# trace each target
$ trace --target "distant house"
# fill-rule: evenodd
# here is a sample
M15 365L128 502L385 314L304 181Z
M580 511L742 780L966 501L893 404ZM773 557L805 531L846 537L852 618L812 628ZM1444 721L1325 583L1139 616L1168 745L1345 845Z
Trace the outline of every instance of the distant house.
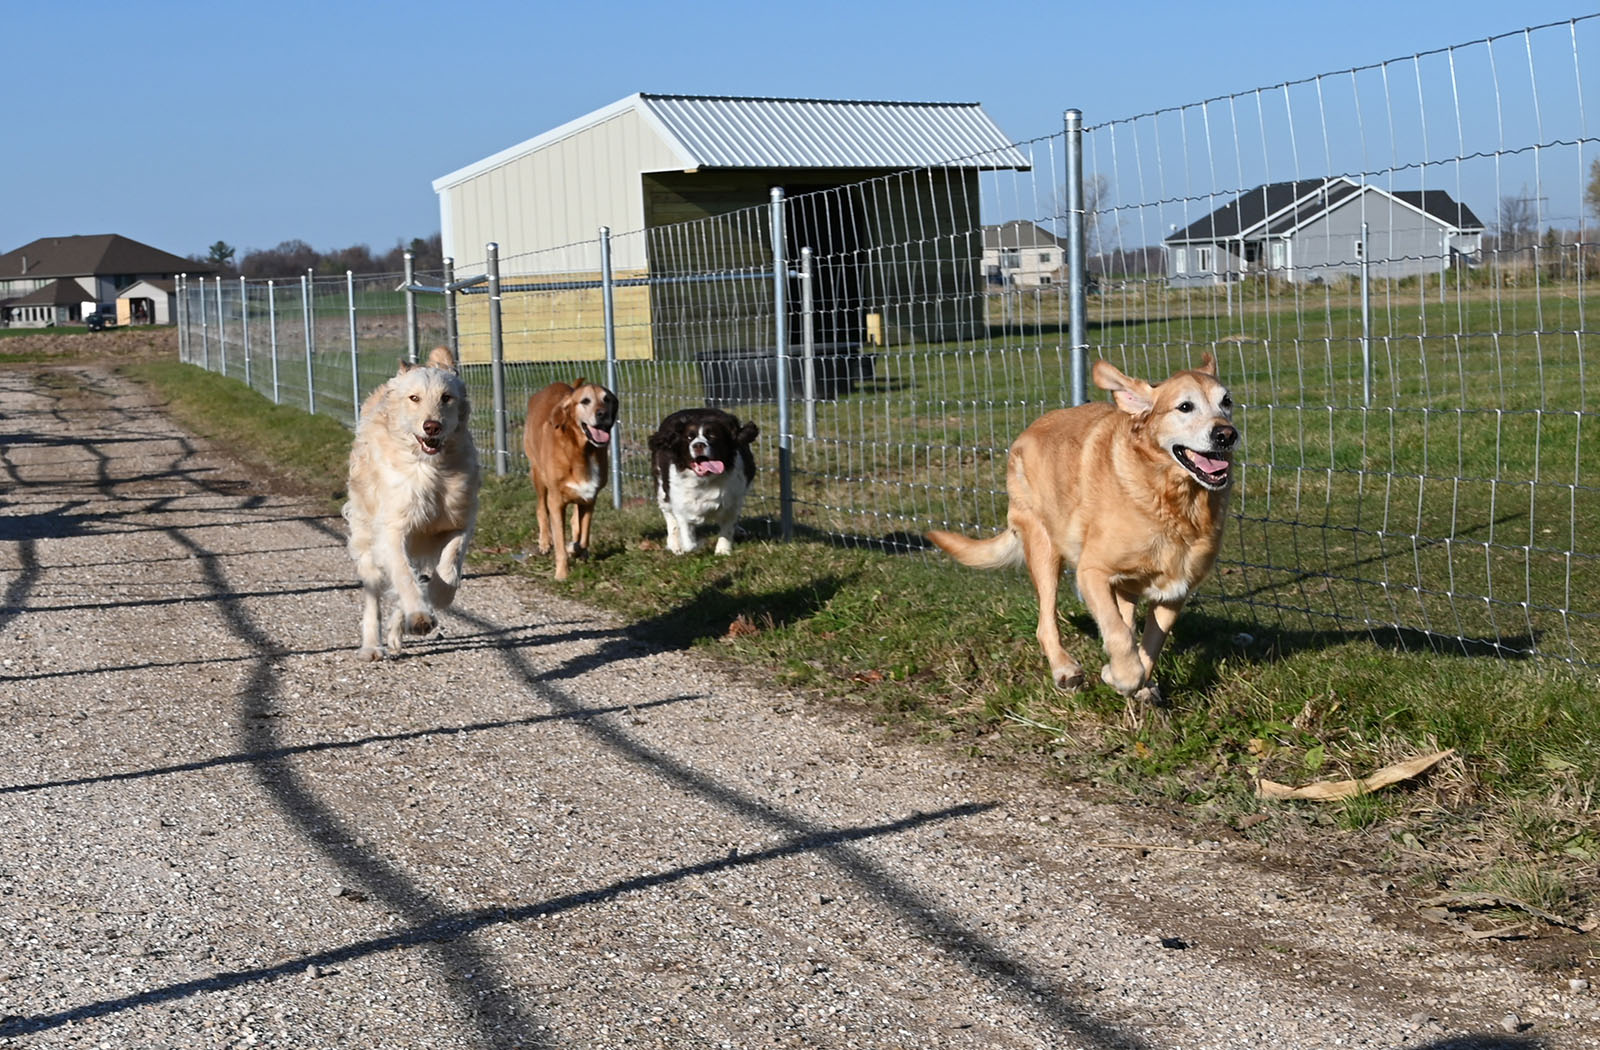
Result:
M38 327L81 322L96 310L115 315L119 324L168 324L174 322L175 278L180 273L211 273L214 267L197 263L116 234L41 238L0 256L0 327Z
M1002 224L984 226L982 266L987 283L992 286L1015 287L1036 287L1063 282L1066 263L1066 247L1063 240L1031 221L1017 220Z
M1267 184L1251 190L1166 238L1168 280L1175 286L1212 285L1263 272L1293 282L1318 281L1359 274L1364 253L1372 278L1396 278L1439 271L1479 257L1484 226L1470 209L1439 190L1386 190L1340 177Z
M769 346L768 319L741 308L710 319L682 282L698 274L758 273L771 259L770 222L765 218L773 187L783 188L789 200L784 238L792 255L807 247L815 253L815 335L820 344L861 345L872 318L917 338L956 339L973 323L954 290L980 288L979 172L1028 168L1029 161L976 103L900 102L640 94L630 96L436 179L444 252L463 266L477 266L487 241L498 245L503 275L558 275L563 281L599 276L594 242L602 225L621 235L613 241L615 277L631 281L616 291L616 311L644 322L619 327L617 353L624 358L672 358ZM506 337L506 359L567 359L596 355L600 344L576 319L599 315L601 291L527 296L528 322ZM461 344L465 361L487 360L487 341L470 337ZM462 310L484 309L483 297L468 296Z

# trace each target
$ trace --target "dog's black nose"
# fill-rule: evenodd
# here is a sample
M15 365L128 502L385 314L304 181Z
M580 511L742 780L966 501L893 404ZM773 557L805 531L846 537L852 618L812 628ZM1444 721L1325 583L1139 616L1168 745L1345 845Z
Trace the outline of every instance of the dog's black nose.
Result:
M423 423L423 430L429 437L437 435L442 430L442 426L438 421L432 420L428 420Z
M1238 433L1235 427L1230 424L1223 423L1213 426L1211 433L1211 439L1215 448L1227 449L1233 447L1238 438Z

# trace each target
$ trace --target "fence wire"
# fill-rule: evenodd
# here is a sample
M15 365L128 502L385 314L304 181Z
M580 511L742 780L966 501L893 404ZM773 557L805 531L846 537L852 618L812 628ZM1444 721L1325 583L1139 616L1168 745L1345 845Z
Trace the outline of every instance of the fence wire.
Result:
M1081 157L1088 352L1154 382L1213 353L1234 395L1242 438L1226 551L1198 600L1242 621L1510 658L1537 656L1591 667L1600 664L1600 450L1582 434L1594 424L1589 361L1600 269L1600 146L1587 122L1597 87L1582 76L1600 36L1600 16L1589 17L1107 122L1087 106L1081 142L1059 130L1019 144L1026 168L997 170L962 159L686 222L454 267L453 277L498 271L500 347L484 282L447 297L418 295L420 345L455 344L474 393L474 431L484 453L521 472L520 428L527 396L555 379L612 381L621 400L615 499L651 500L647 440L660 418L687 405L718 404L761 426L759 479L746 516L793 523L798 535L920 556L929 527L993 532L1005 524L1004 463L1009 442L1036 417L1073 400L1067 173ZM387 377L408 348L401 275L185 283L181 296L184 358L239 378L280 401L352 421L359 396ZM791 503L779 506L778 445L789 446ZM613 273L609 330L603 271L608 250ZM788 397L787 433L780 433L779 389ZM452 270L416 282L444 286ZM775 260L775 227L788 251Z

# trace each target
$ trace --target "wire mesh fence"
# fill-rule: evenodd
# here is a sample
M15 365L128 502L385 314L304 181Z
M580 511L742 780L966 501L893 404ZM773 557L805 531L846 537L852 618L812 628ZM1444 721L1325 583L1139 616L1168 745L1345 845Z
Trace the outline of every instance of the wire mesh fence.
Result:
M555 379L608 381L621 398L614 499L651 499L646 441L660 418L686 405L719 404L760 425L758 484L745 513L823 540L916 554L929 527L992 531L1005 525L1004 463L1009 442L1038 415L1076 400L1088 354L1154 381L1214 353L1233 392L1243 440L1225 552L1199 600L1247 621L1515 658L1533 655L1590 667L1600 664L1600 513L1588 361L1599 274L1600 145L1586 122L1596 88L1582 76L1600 32L1594 16L1146 114L1061 130L1015 145L1027 163L1001 167L965 162L886 175L720 214L499 259L493 253L410 285L462 286L447 294L407 293L403 276L185 283L180 314L185 359L238 377L273 397L353 422L357 404L415 345L453 344L475 394L474 434L499 470L521 472L520 423L527 396ZM416 305L417 335L408 341L407 294ZM1083 260L1072 262L1074 200Z

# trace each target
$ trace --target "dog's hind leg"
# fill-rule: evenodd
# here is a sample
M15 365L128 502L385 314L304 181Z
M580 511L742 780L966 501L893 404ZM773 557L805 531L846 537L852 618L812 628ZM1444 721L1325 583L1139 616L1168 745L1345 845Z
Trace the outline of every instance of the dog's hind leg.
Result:
M1060 638L1058 604L1059 582L1063 566L1063 559L1041 523L1024 514L1012 514L1011 523L1021 540L1025 561L1038 599L1038 619L1036 635L1050 668L1055 685L1062 690L1076 692L1083 688L1084 678L1081 666L1062 647Z

